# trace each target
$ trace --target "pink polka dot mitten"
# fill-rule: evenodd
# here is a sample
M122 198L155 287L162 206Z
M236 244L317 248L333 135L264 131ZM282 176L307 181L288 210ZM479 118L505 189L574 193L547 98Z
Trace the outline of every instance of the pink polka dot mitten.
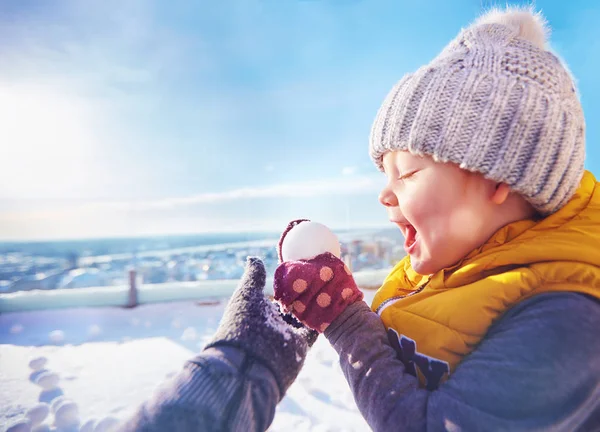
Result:
M306 326L320 332L324 332L331 322L340 315L347 306L362 299L363 295L357 286L348 267L339 259L331 253L327 252L308 260L288 261L281 263L275 271L274 284L274 298L281 303L286 311L291 313Z

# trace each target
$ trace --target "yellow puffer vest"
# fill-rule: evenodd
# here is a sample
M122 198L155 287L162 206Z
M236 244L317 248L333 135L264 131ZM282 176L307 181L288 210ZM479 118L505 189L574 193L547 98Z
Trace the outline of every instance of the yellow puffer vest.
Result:
M504 226L486 243L472 252L454 267L440 271L430 277L418 275L412 270L408 257L399 262L388 276L374 298L372 309L379 314L401 359L412 373L419 376L421 385L433 389L447 378L464 357L474 349L485 335L489 327L507 310L522 301L537 294L551 292L579 292L600 298L600 189L593 175L587 171L575 195L562 209L540 221L521 221Z

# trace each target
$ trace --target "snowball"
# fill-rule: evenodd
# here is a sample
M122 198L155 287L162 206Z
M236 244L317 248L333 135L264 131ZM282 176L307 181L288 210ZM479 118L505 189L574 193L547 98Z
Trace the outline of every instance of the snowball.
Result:
M47 403L52 403L58 398L62 397L64 394L62 390L58 387L55 388L51 390L46 390L41 392L38 399L40 402Z
M24 329L23 325L19 324L16 324L10 327L10 333L14 335L22 333Z
M26 412L26 416L30 419L32 425L37 425L41 423L45 420L48 415L50 411L50 406L45 403L41 403L36 405L30 409Z
M65 339L65 333L61 330L55 330L49 333L49 338L52 343L59 344L63 343Z
M58 385L59 381L59 377L56 373L47 371L42 373L38 376L36 380L36 384L40 386L45 391L54 390Z
M103 419L98 423L97 423L94 429L94 432L111 432L116 431L119 421L113 417L107 417Z
M31 359L29 363L29 366L32 370L37 371L43 369L47 362L47 358L42 356L43 357L38 357Z
M306 221L298 224L291 229L284 237L281 249L283 261L310 259L322 253L329 252L339 258L341 255L341 249L337 236L324 225L316 222Z
M6 429L6 432L31 432L31 425L29 421L30 420L22 419L14 423Z
M75 402L66 400L58 406L55 412L55 418L54 423L57 428L70 428L79 424L79 412L77 404Z
M94 432L94 429L96 425L96 419L95 419L91 418L93 419L88 419L81 427L79 431L80 432Z
M184 331L181 337L182 342L183 341L192 341L196 339L197 337L197 333L194 327L189 327L184 330Z
M91 325L88 329L88 335L91 337L95 337L99 336L102 332L101 326L93 324L95 325Z
M171 323L171 327L177 329L181 328L182 324L180 320L176 318L174 319L173 319Z
M51 402L51 410L53 414L57 411L60 405L68 400L65 396L61 396L56 398Z

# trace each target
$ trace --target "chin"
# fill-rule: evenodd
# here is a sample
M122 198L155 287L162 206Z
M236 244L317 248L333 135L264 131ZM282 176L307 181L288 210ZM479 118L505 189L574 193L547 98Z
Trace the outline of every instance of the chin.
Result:
M432 267L427 263L412 257L410 257L410 265L414 271L421 275L427 275L435 273L430 270Z
M415 257L410 256L411 265L412 269L417 273L421 275L433 275L445 267L439 265L439 263L432 262L431 260L421 260Z

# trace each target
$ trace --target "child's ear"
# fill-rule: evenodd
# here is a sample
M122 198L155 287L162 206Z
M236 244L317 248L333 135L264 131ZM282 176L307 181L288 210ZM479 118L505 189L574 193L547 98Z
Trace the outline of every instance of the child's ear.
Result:
M491 199L494 204L500 205L504 203L507 199L510 193L510 188L507 184L503 183L497 183Z

